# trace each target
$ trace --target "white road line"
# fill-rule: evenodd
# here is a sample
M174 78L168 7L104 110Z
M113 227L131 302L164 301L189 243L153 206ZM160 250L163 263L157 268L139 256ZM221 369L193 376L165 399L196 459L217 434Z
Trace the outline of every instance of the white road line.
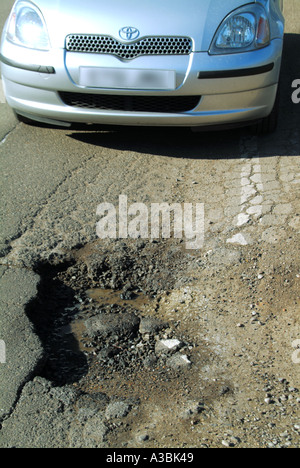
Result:
M237 216L235 222L237 227L241 228L249 223L251 218L258 219L262 213L262 204L263 199L260 195L263 191L263 187L261 173L261 166L259 156L257 137L242 137L240 143L241 159L244 163L241 170L241 177L240 181L241 185L240 212ZM234 243L242 245L247 245L248 243L244 234L241 232L226 241L229 243Z
M241 178L241 202L242 210L237 223L238 226L245 224L250 220L251 216L258 218L262 213L262 197L259 196L259 192L263 192L263 188L261 172L261 165L258 152L257 139L256 137L243 141L247 157L250 158L242 169Z

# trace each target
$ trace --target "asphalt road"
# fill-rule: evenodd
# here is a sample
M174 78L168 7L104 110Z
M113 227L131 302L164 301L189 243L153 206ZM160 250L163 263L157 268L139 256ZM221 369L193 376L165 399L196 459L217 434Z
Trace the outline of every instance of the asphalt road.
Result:
M120 194L126 194L131 202L200 202L205 204L207 241L205 250L213 249L217 245L244 247L262 241L279 248L289 235L299 234L299 203L300 105L293 104L291 99L293 79L300 78L300 6L298 0L285 0L285 13L287 20L281 103L281 114L278 131L275 135L259 138L244 130L223 133L191 134L185 131L143 129L137 134L135 130L109 131L42 128L17 123L12 112L5 103L3 92L0 86L0 214L1 218L0 239L0 286L1 290L0 339L5 341L7 348L7 363L0 365L0 420L12 412L24 383L30 379L43 357L42 345L25 313L25 307L36 295L39 279L35 271L42 262L48 262L55 257L63 257L65 253L78 246L96 240L97 205L105 201L117 205ZM13 0L0 0L0 29L3 25ZM248 200L255 193L254 198L241 208L241 200Z
M120 176L127 167L123 165L126 152L133 154L143 153L171 157L202 158L207 154L200 137L191 137L187 148L170 147L168 140L174 138L172 131L139 132L138 139L134 133L102 134L95 132L68 132L63 130L41 129L17 124L11 111L3 101L3 93L1 89L0 140L2 156L1 163L1 220L0 252L7 252L13 239L18 238L31 227L38 214L42 210L59 187L85 168L95 175L93 166L99 162L99 153L109 162L104 178L111 186L111 164L117 166L113 170L114 176ZM284 77L280 127L276 137L262 140L262 144L274 157L278 148L286 145L282 143L290 138L288 132L298 132L296 121L299 114L299 107L291 103L292 81L298 77L299 59L293 55L299 46L299 26L298 19L299 4L294 0L286 0L287 27L286 46L284 66ZM204 142L209 142L211 157L232 157L241 155L241 132L233 132L226 136L226 145L213 147L211 135L204 135ZM0 28L3 23L13 2L12 0L2 0L0 8ZM175 133L175 142L189 136ZM94 206L101 199L96 192ZM89 216L95 211L95 206L92 207ZM79 176L79 187L83 183ZM85 213L84 220L89 215ZM223 138L222 134L218 137Z

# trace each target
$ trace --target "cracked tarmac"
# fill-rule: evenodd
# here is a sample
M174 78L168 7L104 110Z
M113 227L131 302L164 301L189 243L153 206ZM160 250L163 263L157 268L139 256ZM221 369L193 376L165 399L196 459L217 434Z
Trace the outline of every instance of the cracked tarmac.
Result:
M291 84L300 68L299 57L292 52L299 48L299 3L289 0L287 12L287 32L283 69L281 115L277 134L259 138L247 130L199 134L170 129L66 130L31 127L16 123L5 104L1 104L1 192L0 339L6 343L6 364L0 364L0 447L103 447L107 448L236 447L299 447L299 337L300 138L299 123L300 107L291 102ZM205 210L205 238L202 250L186 251L183 241L176 239L154 241L126 239L100 241L96 234L96 210L99 203L108 202L118 206L120 193L127 195L129 203L203 203ZM178 349L160 354L158 343L163 340L177 340L182 343ZM177 354L191 363L184 368L172 367L169 360ZM107 337L100 333L105 319ZM146 334L140 323L148 324ZM161 321L164 327L153 326Z

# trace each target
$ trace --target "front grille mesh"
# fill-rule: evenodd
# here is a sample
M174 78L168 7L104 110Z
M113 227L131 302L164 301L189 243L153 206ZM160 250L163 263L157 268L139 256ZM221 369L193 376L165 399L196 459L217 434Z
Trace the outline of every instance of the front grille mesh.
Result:
M118 111L157 113L179 113L191 111L198 105L201 97L199 96L152 96L108 95L94 94L80 93L60 92L59 94L62 100L66 105L78 108L99 110Z
M160 37L156 36L150 37L144 37L137 41L126 44L119 41L109 36L91 35L69 35L66 39L66 50L72 52L93 53L114 55L122 59L129 60L145 55L189 55L192 51L192 40L187 37Z

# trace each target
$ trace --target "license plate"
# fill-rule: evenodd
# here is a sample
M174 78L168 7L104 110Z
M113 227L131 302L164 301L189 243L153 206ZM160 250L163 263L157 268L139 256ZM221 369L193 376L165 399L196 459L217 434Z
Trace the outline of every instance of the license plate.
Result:
M176 72L168 70L152 70L130 69L98 68L99 67L80 67L80 73L79 84L82 86L99 88L118 89L149 90L174 90L176 87Z

